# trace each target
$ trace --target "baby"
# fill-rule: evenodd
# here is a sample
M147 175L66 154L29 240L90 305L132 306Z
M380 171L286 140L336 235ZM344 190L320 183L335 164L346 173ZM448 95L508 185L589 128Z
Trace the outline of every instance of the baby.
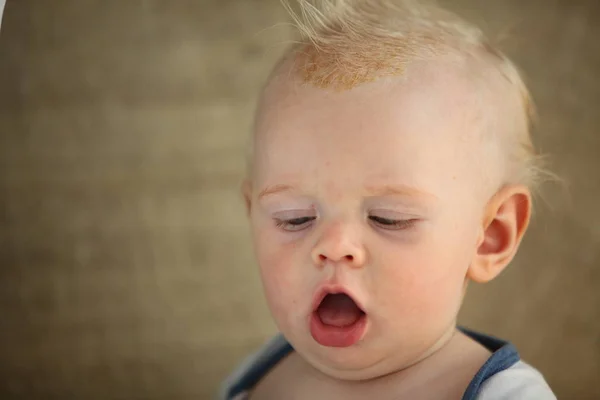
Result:
M520 359L516 349L507 342L457 326L456 319L469 282L488 282L500 274L515 255L530 220L533 190L541 170L529 136L532 111L527 90L512 63L487 43L480 31L444 10L410 1L327 0L318 5L300 0L298 13L288 6L302 33L302 40L291 48L276 67L263 91L257 114L249 173L243 188L266 300L281 333L245 362L223 385L221 399L508 399L556 399L541 374Z

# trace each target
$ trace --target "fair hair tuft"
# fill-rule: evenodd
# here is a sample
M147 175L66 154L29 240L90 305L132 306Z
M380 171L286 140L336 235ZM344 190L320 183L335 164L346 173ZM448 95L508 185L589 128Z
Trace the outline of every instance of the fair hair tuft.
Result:
M410 63L420 60L428 60L440 55L453 55L467 59L477 59L489 64L510 83L518 95L526 128L515 132L499 132L513 143L507 157L511 165L510 183L523 183L535 191L539 183L557 178L544 168L544 157L538 154L534 147L531 134L535 121L535 108L529 92L517 68L512 61L491 44L479 28L465 21L456 15L429 2L414 0L294 0L298 7L293 7L288 0L280 0L294 21L301 38L289 51L293 58L295 71L304 81L317 87L338 90L346 90L382 77L402 75Z

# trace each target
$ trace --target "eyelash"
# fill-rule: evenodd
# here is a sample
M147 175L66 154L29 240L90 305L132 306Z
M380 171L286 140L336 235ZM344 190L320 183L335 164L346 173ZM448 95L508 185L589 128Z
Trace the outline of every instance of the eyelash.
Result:
M404 219L398 220L390 219L374 216L369 216L368 218L377 225L389 230L404 230L413 227L418 220L419 219Z
M367 217L374 223L384 229L391 230L403 230L408 229L415 225L418 219L411 219L397 220L374 216ZM276 226L287 231L299 231L308 227L310 222L314 221L317 217L302 217L285 220L276 219L275 222Z
M303 229L307 227L307 223L312 221L316 219L316 217L300 217L286 220L282 220L276 219L276 226L285 230L290 231L298 231Z

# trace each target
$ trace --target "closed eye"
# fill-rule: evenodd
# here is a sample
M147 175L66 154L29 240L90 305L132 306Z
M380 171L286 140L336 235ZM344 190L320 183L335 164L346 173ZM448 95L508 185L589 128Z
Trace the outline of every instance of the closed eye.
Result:
M412 219L400 219L398 220L394 219L390 219L377 216L369 216L368 218L374 223L378 226L382 227L383 229L394 230L400 230L407 229L413 226L418 220L414 218Z
M276 226L284 230L289 231L298 231L307 228L313 220L317 218L314 216L309 216L307 217L302 217L284 220L280 219L275 219Z

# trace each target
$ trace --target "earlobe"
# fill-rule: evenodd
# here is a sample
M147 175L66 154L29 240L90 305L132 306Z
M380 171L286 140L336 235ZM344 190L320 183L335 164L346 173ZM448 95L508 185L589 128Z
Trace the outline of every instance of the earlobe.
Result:
M481 283L488 282L500 274L513 258L517 251L529 223L531 212L531 196L529 190L524 185L511 185L503 188L491 199L487 206L482 223L482 234L479 241L476 255L469 269L467 276L470 280Z
M241 185L241 191L244 201L246 210L246 214L249 216L251 211L252 203L252 185L249 179L244 179L244 180Z

